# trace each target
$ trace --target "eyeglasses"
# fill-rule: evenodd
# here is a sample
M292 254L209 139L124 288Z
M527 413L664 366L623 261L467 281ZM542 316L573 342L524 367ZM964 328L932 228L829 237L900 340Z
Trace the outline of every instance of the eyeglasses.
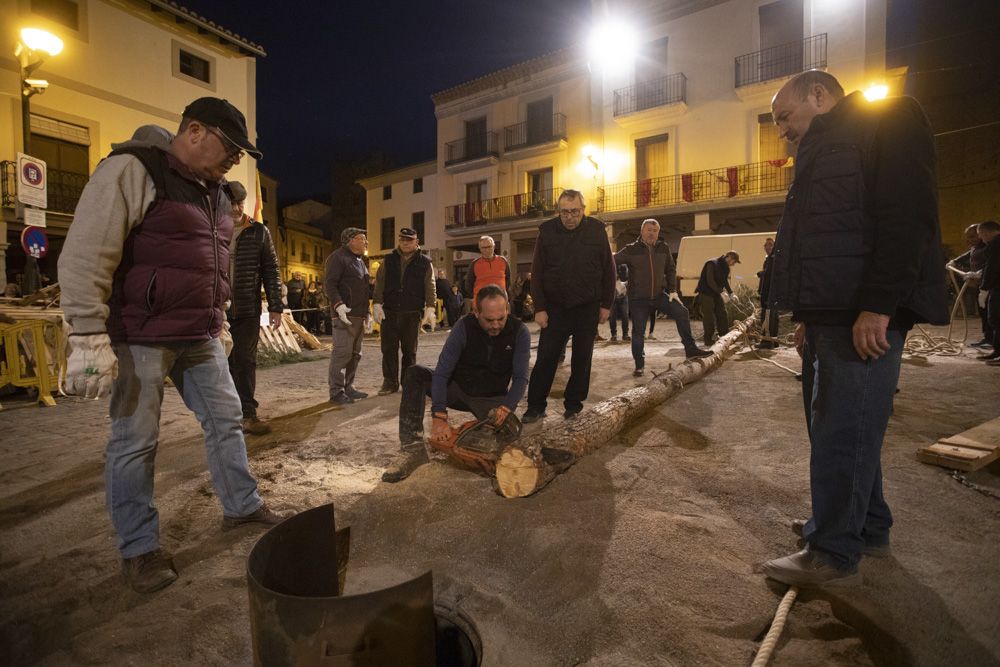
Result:
M206 125L207 130L219 139L227 155L232 158L239 159L243 157L245 153L241 148L227 137L220 129Z
M560 209L558 213L562 216L570 216L574 217L579 215L583 212L583 208L574 208L572 209Z

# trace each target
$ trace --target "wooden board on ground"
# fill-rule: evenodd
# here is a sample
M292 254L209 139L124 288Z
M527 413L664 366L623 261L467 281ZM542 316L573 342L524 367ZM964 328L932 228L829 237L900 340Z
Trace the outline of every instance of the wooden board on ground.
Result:
M977 470L1000 458L1000 418L996 418L956 435L941 439L935 444L917 450L917 459L922 462L965 471Z

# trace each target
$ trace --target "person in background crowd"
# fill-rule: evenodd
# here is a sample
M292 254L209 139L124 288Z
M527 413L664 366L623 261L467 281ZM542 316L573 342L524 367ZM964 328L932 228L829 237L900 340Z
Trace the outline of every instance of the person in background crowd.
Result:
M319 325L321 320L319 311L320 303L320 292L319 287L316 281L310 281L303 295L303 307L305 311L304 325L307 331L313 334L318 334L320 329Z
M382 358L383 383L378 395L385 395L398 391L402 375L415 362L421 316L434 327L436 316L435 272L431 260L420 252L417 232L410 228L402 228L399 233L397 248L385 257L377 272L373 311L374 321L380 325ZM402 364L400 365L400 350L402 354Z
M862 556L888 556L893 518L882 491L881 448L892 411L906 333L916 323L948 324L949 318L938 212L935 141L922 107L913 98L901 97L868 102L859 90L847 96L835 76L816 69L792 77L772 99L772 114L781 137L796 145L796 177L788 193L776 236L768 298L770 308L792 312L796 345L802 359L802 389L810 451L811 519L794 521L791 527L806 543L804 550L764 563L765 576L792 586L856 584L861 578L857 566Z
M442 307L446 316L439 323L440 327L444 328L452 326L451 320L448 316L448 302L452 293L450 281L446 277L445 269L438 269L437 273L437 277L435 281L435 289L437 297L441 302Z
M627 291L627 283L629 278L628 265L624 264L618 264L615 296L609 318L609 323L611 335L610 342L617 342L617 322L621 320L622 341L631 341L629 334L629 317Z
M768 290L771 278L774 242L773 238L767 238L764 243L764 247L766 255L761 271L756 274L759 281L758 290L761 306L761 322L764 327L764 334L773 338L778 336L778 313L776 309L768 309ZM778 343L771 341L763 341L758 345L758 349L772 349L778 347Z
M446 308L449 328L454 326L462 314L464 298L458 285L452 285L450 290L447 295L446 300Z
M365 322L369 315L368 286L369 271L363 259L368 244L365 230L348 226L341 234L341 247L329 255L325 263L324 276L324 287L332 303L333 338L328 377L329 401L336 405L345 405L368 397L367 393L357 390L354 386L357 368L361 359Z
M737 252L731 251L724 255L707 261L704 265L695 291L702 312L704 345L711 346L715 340L714 334L716 330L720 337L726 334L729 330L728 316L725 307L734 296L729 282L730 268L741 261Z
M271 432L270 426L259 419L257 412L259 405L255 398L258 341L260 336L261 290L263 286L268 302L268 321L271 328L280 327L282 309L280 288L281 282L277 257L269 230L264 224L254 221L244 210L247 191L242 182L230 181L228 186L232 207L232 216L235 223L233 239L230 245L230 275L232 282L232 295L227 315L234 346L229 356L229 370L241 403L243 418L241 423L245 433L261 435Z
M482 256L471 263L466 278L466 292L474 296L483 287L488 284L496 284L506 291L510 289L510 268L506 258L495 254L495 242L492 237L483 235L479 240L479 248Z
M288 306L293 312L293 317L295 321L301 324L305 324L305 316L302 310L303 306L303 299L306 287L302 273L297 271L293 273L293 278L286 283L287 291L287 300Z
M585 214L585 204L582 192L566 189L558 199L559 215L541 224L535 246L532 269L531 295L535 310L535 319L541 329L536 360L530 379L527 408L522 423L533 423L544 417L547 400L559 361L569 339L574 338L570 377L564 393L564 419L572 419L581 412L589 391L591 364L598 325L607 321L613 301L616 270L604 223Z
M113 153L99 164L81 193L59 262L58 273L62 281L61 306L71 330L64 390L92 399L110 393L111 434L104 457L107 506L115 531L125 579L136 592L149 593L171 585L178 577L172 557L160 547L159 516L153 500L155 462L165 378L170 377L185 404L196 415L204 431L208 467L215 493L223 508L222 530L252 523L274 525L287 517L265 505L249 467L241 420L240 398L230 374L222 340L225 303L230 295L230 242L233 232L232 205L225 191L225 175L247 152L260 160L261 154L249 140L244 115L226 100L203 96L184 108L176 138L161 128L146 126L135 133L134 141L113 146Z
M967 226L964 233L966 242L969 250L948 262L947 266L952 267L959 270L964 281L967 285L966 294L971 293L971 298L980 317L983 336L979 341L973 342L969 346L983 348L992 347L993 329L989 322L987 310L979 305L978 294L986 257L986 245L980 237L978 223Z
M1000 366L1000 225L994 219L978 224L978 234L985 246L984 261L980 283L979 299L978 304L987 311L987 318L992 334L990 345L993 351L978 357L992 366Z

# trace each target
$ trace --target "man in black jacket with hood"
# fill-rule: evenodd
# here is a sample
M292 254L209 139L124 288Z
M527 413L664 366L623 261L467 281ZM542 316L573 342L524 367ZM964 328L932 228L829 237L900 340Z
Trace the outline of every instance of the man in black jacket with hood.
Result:
M262 283L267 297L270 327L275 328L280 326L282 309L281 284L277 258L272 239L266 225L255 221L243 212L248 190L239 181L229 181L228 186L232 203L232 216L234 220L234 236L231 246L231 302L227 315L234 346L229 357L229 368L242 405L243 417L242 424L244 432L256 435L266 434L272 429L259 419L257 413L258 403L255 399L256 369L256 356L260 332L261 300L260 296Z

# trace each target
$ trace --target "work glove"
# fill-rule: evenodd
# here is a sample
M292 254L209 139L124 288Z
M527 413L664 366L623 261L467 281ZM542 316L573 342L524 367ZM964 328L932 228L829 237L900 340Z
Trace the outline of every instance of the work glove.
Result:
M725 304L729 304L731 300L731 296L730 295L727 291L723 290L720 294L721 297L724 303Z
M376 324L381 324L385 317L383 306L379 303L374 303L372 311L373 317Z
M977 302L979 307L984 309L987 307L987 303L989 294L989 290L984 290L980 289L979 292Z
M112 348L109 336L105 333L82 335L70 335L69 340L71 351L68 358L64 384L60 385L60 391L65 394L73 394L88 398L98 398L110 393L113 379L117 377L118 361Z
M228 358L233 348L234 344L231 332L230 324L227 320L223 320L223 326L219 337L224 349L225 354Z
M675 301L680 304L682 304L682 300L680 298L677 292L670 292L668 295L668 301Z
M505 422L511 411L509 408L504 405L500 405L491 410L492 422L494 426L499 428Z
M343 322L348 328L351 324L348 314L349 310L346 304L342 303L336 306L335 310L341 322Z
M442 416L434 415L432 421L431 435L430 438L432 442L445 443L454 438L454 431L448 421L446 416Z
M424 315L421 324L428 324L432 330L436 327L436 309L433 307L426 307L424 310Z

